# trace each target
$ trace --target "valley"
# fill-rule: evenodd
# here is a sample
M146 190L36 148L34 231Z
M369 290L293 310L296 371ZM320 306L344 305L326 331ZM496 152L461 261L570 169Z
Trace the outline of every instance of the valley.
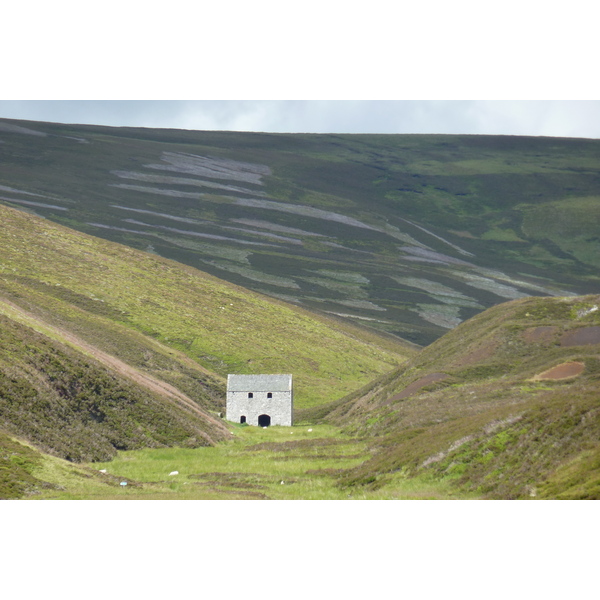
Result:
M600 495L600 237L600 145L597 140L476 136L254 134L118 128L0 120L0 499L597 499ZM294 426L255 427L224 421L225 381L227 374L294 373Z

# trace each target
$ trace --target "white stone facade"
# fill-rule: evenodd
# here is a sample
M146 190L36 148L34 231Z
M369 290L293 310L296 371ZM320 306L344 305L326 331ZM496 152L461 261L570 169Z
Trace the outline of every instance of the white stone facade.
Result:
M229 374L227 382L226 417L228 421L258 426L281 425L290 427L293 423L293 387L291 374L261 375L243 375Z

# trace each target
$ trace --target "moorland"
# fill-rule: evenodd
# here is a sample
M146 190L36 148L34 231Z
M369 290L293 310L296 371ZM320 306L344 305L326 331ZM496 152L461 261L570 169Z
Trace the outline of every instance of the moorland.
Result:
M398 136L254 134L115 128L2 120L0 126L0 498L296 499L495 498L597 498L600 494L600 279L598 275L600 217L599 142L592 140L490 136ZM229 373L292 372L295 384L295 426L256 428L223 420L225 377Z

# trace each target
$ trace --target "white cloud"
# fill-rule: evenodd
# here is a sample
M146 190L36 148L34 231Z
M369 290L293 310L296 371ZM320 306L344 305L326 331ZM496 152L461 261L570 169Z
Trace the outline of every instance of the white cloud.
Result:
M327 133L420 133L521 135L600 138L600 101L354 101L315 101L311 100L253 101L0 101L0 117L71 123L88 123L105 125L214 130Z

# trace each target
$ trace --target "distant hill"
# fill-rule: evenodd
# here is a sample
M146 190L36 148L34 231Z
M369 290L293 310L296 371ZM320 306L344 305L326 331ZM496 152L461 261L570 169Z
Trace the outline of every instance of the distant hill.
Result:
M571 298L526 298L495 306L467 321L426 348L396 371L339 402L312 411L311 417L342 426L346 432L374 438L374 458L340 475L343 485L385 486L386 474L402 471L407 475L451 480L460 487L490 498L600 498L600 295L590 295Z
M255 291L425 345L489 306L527 296L559 296L599 293L600 239L600 140L500 136L259 134L67 125L0 119L0 203L38 214L69 227L184 263Z

